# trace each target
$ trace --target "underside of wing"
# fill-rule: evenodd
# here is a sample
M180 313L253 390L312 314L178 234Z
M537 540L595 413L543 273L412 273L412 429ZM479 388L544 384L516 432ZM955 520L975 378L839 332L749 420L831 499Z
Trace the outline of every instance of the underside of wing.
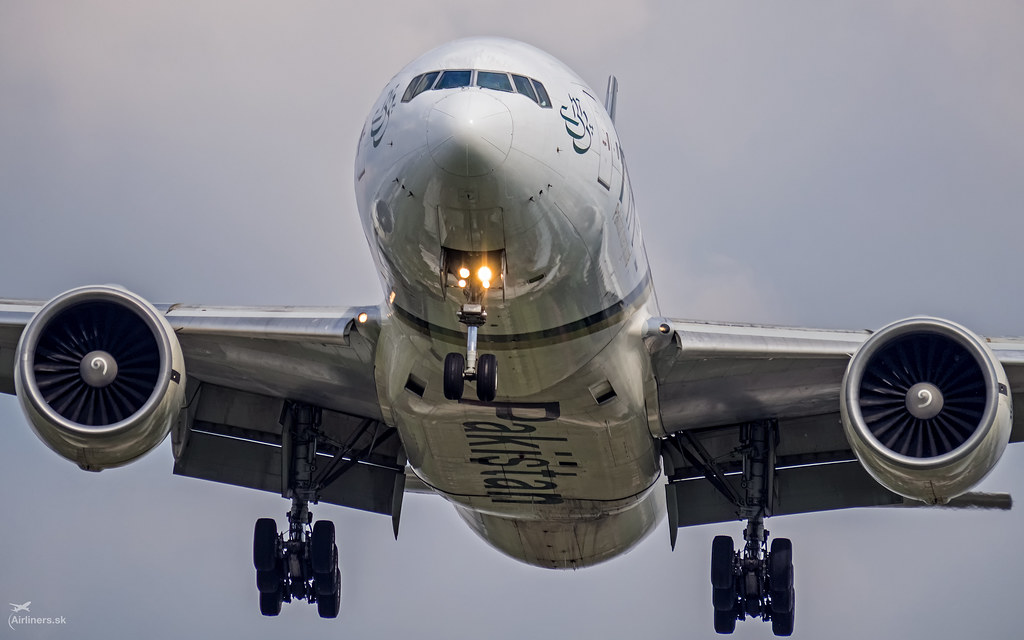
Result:
M404 488L404 451L396 430L377 420L321 409L279 398L250 393L203 382L190 383L188 408L172 431L175 459L175 474L252 488L292 497L301 491L316 500L376 513L398 517ZM304 472L302 465L308 461L312 462ZM306 452L298 460L299 449Z
M397 523L404 487L404 451L396 431L383 423L374 380L374 352L379 323L378 308L246 308L172 305L164 313L180 341L189 377L187 409L173 431L177 474L276 492L288 498L303 493L307 498L393 516ZM308 425L298 421L304 410L308 411Z
M676 526L852 507L927 504L1005 506L1006 501L963 496L994 465L1007 441L1021 439L1021 424L1010 434L1009 386L999 361L1013 378L1024 377L1022 341L985 341L952 322L918 317L895 323L879 331L841 331L653 319L646 334L657 380L671 523Z
M153 448L173 432L175 473L258 489L315 502L320 500L397 517L404 485L405 456L397 432L383 422L374 380L374 360L380 313L377 307L340 308L155 306L121 287L95 286L73 289L49 301L0 301L0 391L17 394L32 428L51 449L85 469L96 470L127 464Z

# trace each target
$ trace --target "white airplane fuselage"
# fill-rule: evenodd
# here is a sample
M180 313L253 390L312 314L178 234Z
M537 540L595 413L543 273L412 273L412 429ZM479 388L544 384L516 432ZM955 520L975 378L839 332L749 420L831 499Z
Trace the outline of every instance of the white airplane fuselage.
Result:
M503 39L479 38L451 42L415 60L390 80L367 120L358 146L355 181L359 213L388 300L376 354L376 386L385 419L399 430L411 467L422 481L449 500L477 533L507 555L541 567L567 568L591 565L627 551L654 528L664 513L656 439L657 399L649 358L640 344L642 328L657 309L624 158L611 120L596 93L563 64L531 46ZM477 402L472 381L462 401L446 400L442 392L443 361L447 352L466 352L466 329L456 314L472 294L478 297L488 315L479 332L479 352L495 354L499 368L496 400ZM411 80L440 84L438 77L421 75L447 70L472 72L448 77L454 88L428 88L404 102ZM504 73L517 75L512 91L486 86ZM485 290L477 269L484 264L494 273ZM546 91L532 90L524 78L539 82Z

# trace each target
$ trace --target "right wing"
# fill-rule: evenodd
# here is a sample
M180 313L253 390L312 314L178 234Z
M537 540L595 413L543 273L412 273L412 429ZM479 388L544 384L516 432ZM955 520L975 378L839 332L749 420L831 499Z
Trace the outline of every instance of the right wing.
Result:
M374 354L379 315L378 307L331 308L261 307L225 307L172 305L161 309L178 338L185 356L188 375L210 384L255 394L301 401L338 412L381 421L374 377Z
M164 312L181 345L189 378L188 405L181 424L172 431L177 474L289 495L287 408L297 401L322 408L317 450L320 459L313 480L321 501L392 516L397 524L405 482L405 456L397 431L383 422L374 379L374 358L379 319L378 307L336 308L220 307L172 305Z
M40 301L16 300L0 300L0 393L15 394L14 372L15 352L24 327L44 304Z
M176 474L243 486L288 495L294 480L290 460L289 408L299 402L320 408L315 472L311 481L321 501L394 516L396 524L405 483L405 453L396 431L385 424L377 398L373 360L379 327L379 308L224 307L167 305L150 308L167 322L184 358L184 407L172 429ZM0 300L0 392L13 394L17 345L28 324L48 304L42 301ZM87 287L67 293L89 303L103 298L122 302L134 295L114 287Z

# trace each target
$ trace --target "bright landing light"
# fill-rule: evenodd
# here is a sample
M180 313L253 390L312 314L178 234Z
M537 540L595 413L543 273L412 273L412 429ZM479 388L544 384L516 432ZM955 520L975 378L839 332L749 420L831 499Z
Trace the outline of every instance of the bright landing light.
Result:
M461 279L465 279L469 277L470 275L470 271L467 267L463 267L459 269L459 276Z
M492 277L492 272L488 266L482 266L478 271L478 278L482 281L486 283L491 281Z

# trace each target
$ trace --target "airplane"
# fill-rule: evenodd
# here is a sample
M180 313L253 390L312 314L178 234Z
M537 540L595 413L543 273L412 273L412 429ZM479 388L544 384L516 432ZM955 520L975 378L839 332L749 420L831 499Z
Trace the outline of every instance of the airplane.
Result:
M553 569L580 569L624 554L667 519L673 547L679 527L730 521L745 522L741 544L724 535L712 540L712 606L715 631L731 634L739 620L761 618L781 637L794 632L793 543L770 535L763 525L770 516L869 506L1010 508L1010 496L971 492L998 461L1008 442L1024 440L1024 423L1015 422L1011 391L1024 377L1024 339L986 339L949 320L921 316L900 320L875 331L846 331L683 320L662 315L656 297L622 147L615 130L617 80L610 79L603 99L564 64L527 44L496 37L452 41L418 58L392 77L369 113L358 144L354 179L359 215L385 297L378 305L324 308L155 305L120 286L100 285L74 288L46 301L0 299L0 391L17 395L30 427L56 453L90 472L129 464L170 437L176 474L273 492L292 502L284 531L272 518L258 518L253 531L253 559L261 613L278 616L285 601L306 600L325 618L337 618L342 594L334 523L311 516L310 505L324 502L390 516L397 537L405 492L444 496L471 529L499 551L528 564Z
M10 606L12 606L12 613L18 613L23 611L26 612L30 612L29 607L31 605L31 601L29 601L20 605L12 603L9 603Z

